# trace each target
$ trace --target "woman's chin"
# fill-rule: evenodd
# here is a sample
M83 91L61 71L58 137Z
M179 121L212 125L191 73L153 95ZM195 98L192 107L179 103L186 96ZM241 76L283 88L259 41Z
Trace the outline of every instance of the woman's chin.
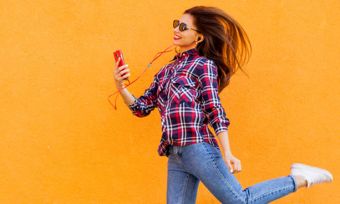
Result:
M173 40L173 44L179 46L180 44L175 40Z
M173 42L173 45L178 47L179 49L183 49L183 44L179 43Z

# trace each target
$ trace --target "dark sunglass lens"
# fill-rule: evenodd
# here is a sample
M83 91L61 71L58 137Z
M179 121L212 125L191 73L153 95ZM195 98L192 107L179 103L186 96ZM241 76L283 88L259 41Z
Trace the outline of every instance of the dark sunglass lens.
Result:
M184 31L187 30L187 25L185 23L181 23L179 29L180 31Z
M179 22L178 20L174 20L173 23L173 28L176 28L178 26Z

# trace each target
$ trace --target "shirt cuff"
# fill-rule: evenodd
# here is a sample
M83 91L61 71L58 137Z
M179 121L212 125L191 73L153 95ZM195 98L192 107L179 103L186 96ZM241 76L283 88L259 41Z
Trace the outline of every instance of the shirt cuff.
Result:
M216 135L217 135L221 132L229 130L228 129L228 125L229 127L230 122L231 121L227 120L221 123L217 122L212 125L215 131Z
M138 101L136 97L133 95L132 95L134 98L134 102L132 104L128 105L129 109L133 111L136 111L138 104L138 102L136 101Z

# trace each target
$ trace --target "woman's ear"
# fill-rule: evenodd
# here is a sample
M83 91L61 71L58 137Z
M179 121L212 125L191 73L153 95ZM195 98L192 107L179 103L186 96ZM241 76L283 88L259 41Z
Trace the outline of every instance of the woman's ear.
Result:
M205 39L204 38L203 36L198 36L197 41L201 42Z

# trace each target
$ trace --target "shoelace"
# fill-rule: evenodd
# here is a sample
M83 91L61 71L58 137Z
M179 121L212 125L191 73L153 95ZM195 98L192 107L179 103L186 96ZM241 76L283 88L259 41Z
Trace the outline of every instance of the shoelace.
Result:
M117 93L120 93L122 89L126 88L131 85L139 79L146 71L148 69L151 67L152 63L164 53L172 51L174 49L168 50L172 47L176 45L172 45L166 48L166 49L162 51L157 53L151 61L147 65L143 72L134 80L131 82L127 79L123 79L129 82L127 83L129 84L122 84L124 85L121 89L117 88L119 89L113 93L112 94L108 96L108 100L111 105L116 110L117 110L117 106L116 105L119 94ZM110 101L111 96L115 95L118 94L115 99L115 104L111 104L113 103Z

